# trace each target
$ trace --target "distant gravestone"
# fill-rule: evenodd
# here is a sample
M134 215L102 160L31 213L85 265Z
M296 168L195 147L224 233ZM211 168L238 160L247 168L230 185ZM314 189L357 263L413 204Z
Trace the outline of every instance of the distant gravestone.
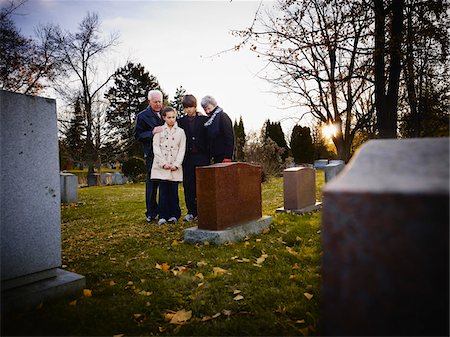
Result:
M60 175L61 202L64 203L77 203L78 201L78 178L76 175L69 173L62 172Z
M102 185L112 185L113 179L113 174L111 173L102 173L101 175Z
M277 212L293 212L299 214L310 212L319 209L321 204L320 202L316 202L316 187L315 170L310 167L295 167L286 169L283 172L284 207L277 209Z
M59 269L61 262L60 186L56 107L55 100L18 94L0 90L0 100L1 182L0 190L1 212L0 220L1 230L1 311L10 311L38 304L51 298L61 296L78 296L85 285L85 277Z
M101 186L102 184L102 179L101 174L97 173L90 173L92 174L88 174L88 185L89 187L94 186Z
M345 165L343 162L339 161L331 162L330 160L330 163L324 167L325 179L325 183L327 183L329 182L335 177L344 169Z
M260 233L271 224L271 217L262 217L261 174L261 167L249 164L236 162L234 163L223 163L197 168L197 194L198 216L198 228L194 227L185 231L185 241L192 243L206 241L220 243L238 240L246 235Z
M313 166L314 168L318 169L322 169L329 163L328 159L318 159L320 160L315 160Z
M115 185L120 185L124 184L124 178L123 174L122 174L118 172L114 172L112 176L112 184Z
M383 140L370 141L363 145L351 161L347 169L324 188L322 226L322 243L323 253L321 298L322 302L322 333L326 335L369 335L373 336L422 335L449 335L449 138L435 139Z

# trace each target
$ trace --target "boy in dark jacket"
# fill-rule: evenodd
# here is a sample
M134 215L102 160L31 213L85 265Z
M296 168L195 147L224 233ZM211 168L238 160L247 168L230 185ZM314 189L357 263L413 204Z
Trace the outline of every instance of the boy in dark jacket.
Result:
M188 94L183 97L182 104L186 115L178 120L178 126L184 129L187 141L185 158L183 164L183 183L186 207L187 207L187 213L183 220L189 222L194 220L197 216L196 180L196 167L201 166L205 166L210 164L209 153L209 148L207 140L207 131L204 125L208 119L206 116L200 115L197 111L197 101L194 96Z

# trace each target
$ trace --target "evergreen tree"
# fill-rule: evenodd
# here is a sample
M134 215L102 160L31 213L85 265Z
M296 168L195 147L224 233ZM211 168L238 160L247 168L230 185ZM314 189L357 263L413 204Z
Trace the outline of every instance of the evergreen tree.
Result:
M104 96L109 102L106 114L106 119L112 128L117 138L116 147L116 151L120 151L125 158L133 156L142 156L142 150L140 145L134 138L133 132L134 128L136 115L147 107L148 103L147 99L148 91L155 89L162 90L156 77L148 73L141 64L135 64L130 62L126 65L118 69L113 76L114 84ZM163 100L167 102L167 95L163 93Z
M246 141L246 136L243 123L242 116L240 116L240 118L239 122L235 121L233 126L234 130L235 138L236 141L235 152L234 156L236 161L244 161L244 148Z
M184 116L182 101L183 96L186 94L186 90L181 86L180 87L176 89L175 95L173 100L171 101L170 102L170 106L172 106L177 112L179 118L183 116Z
M73 117L69 123L69 126L65 135L64 145L67 151L70 158L74 163L76 167L81 167L84 159L85 151L85 120L81 106L81 101L79 97L78 97L75 103L74 112Z
M290 146L295 163L299 164L302 163L313 163L314 159L314 146L309 127L303 127L299 125L295 125L293 129L291 137Z
M271 123L269 119L265 122L264 129L264 137L265 141L268 138L272 139L283 151L282 157L283 161L289 156L289 148L286 141L280 122L275 122Z

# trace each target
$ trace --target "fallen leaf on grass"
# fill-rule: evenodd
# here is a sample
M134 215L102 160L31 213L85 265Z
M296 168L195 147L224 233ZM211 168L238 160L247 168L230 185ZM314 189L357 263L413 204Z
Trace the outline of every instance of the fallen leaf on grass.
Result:
M296 262L292 267L293 270L297 270L300 269L300 268Z
M68 303L70 304L68 305L72 306L76 306L77 302L77 300L75 300Z
M304 295L308 300L311 300L313 298L313 294L312 294L305 292Z
M289 280L296 280L297 278L297 276L295 275L290 275L289 278Z
M283 315L287 313L287 310L285 306L279 305L277 309L276 308L275 312Z
M233 291L234 296L235 295L241 293L241 291L236 289L236 290Z
M237 301L242 300L245 298L241 295L238 295L234 297L233 300Z
M185 324L192 316L192 311L187 311L184 309L183 309L176 312L171 319L169 323L172 324L178 325Z
M204 275L201 273L197 273L196 272L195 277L200 279L204 279Z
M197 262L197 266L199 267L206 266L208 263L204 260L200 260L202 261Z
M221 312L226 316L231 316L232 312L231 310L227 310L225 309Z
M300 324L304 324L305 322L305 320L303 319L299 320L298 320L294 323Z
M260 265L265 261L268 256L267 254L263 254L258 258L256 260L256 264Z
M113 335L113 337L122 337L126 334L115 334L117 335Z
M156 262L155 268L162 270L166 272L168 272L170 268L170 266L166 263L161 264L161 265L157 263Z
M204 284L204 282L200 282L199 284L198 282L198 287L202 287Z
M83 289L83 295L87 297L92 297L92 290L88 289Z
M226 270L219 267L213 267L213 273L215 276L222 275L226 272Z
M116 285L116 282L112 280L113 281L110 281L109 285L112 286Z
M299 253L295 251L292 247L286 247L286 249L290 254L294 255L298 255Z

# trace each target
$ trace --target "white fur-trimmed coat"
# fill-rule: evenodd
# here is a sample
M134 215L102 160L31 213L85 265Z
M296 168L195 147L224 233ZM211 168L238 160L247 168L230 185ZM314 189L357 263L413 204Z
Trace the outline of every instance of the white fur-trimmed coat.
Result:
M176 123L171 129L164 123L162 132L155 134L153 138L153 145L154 159L151 172L151 179L157 179L182 182L183 178L182 163L185 155L186 145L186 138L184 130ZM173 171L164 169L163 166L167 164L175 166L179 169Z

